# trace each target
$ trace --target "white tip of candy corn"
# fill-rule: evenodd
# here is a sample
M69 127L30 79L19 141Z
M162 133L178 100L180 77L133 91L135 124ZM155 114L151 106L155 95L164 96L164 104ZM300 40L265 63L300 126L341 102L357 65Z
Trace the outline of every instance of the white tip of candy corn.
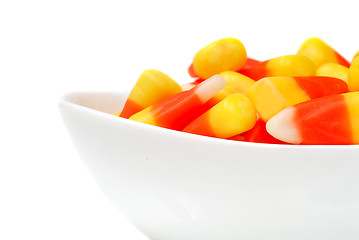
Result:
M290 107L285 109L278 113L268 120L266 126L267 132L273 136L274 137L282 141L289 143L296 144L300 144L302 141L298 128L295 124L294 118L295 116L295 109L294 107Z
M222 89L226 85L226 81L219 75L214 75L196 86L195 94L197 95L202 102L206 102Z

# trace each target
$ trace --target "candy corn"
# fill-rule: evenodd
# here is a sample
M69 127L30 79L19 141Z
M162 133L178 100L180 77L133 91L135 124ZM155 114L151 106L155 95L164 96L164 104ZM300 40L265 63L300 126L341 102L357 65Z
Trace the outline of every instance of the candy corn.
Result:
M247 54L245 49L242 43L238 40L234 38L226 38L214 42L206 46L197 52L193 60L193 75L197 76L202 79L206 79L212 76L221 72L229 70L234 71L240 70L244 65L247 59Z
M317 69L316 74L318 76L325 76L338 78L346 82L348 82L348 76L349 68L346 67L337 63L326 63L322 65Z
M255 59L251 58L247 58L246 62L243 67L239 68L241 69L235 72L237 72L241 74L246 76L248 75L248 71L253 68L258 64L261 62ZM193 78L198 78L198 77L194 71L193 67L193 63L191 63L191 64L188 68L188 74Z
M246 75L254 80L258 80L265 77L280 76L310 76L315 75L315 67L313 62L308 58L303 56L293 55L287 55L285 56L277 57L254 65L253 67L246 70Z
M234 93L241 93L246 94L248 90L255 82L254 80L242 74L232 71L225 71L218 74L221 76L226 80L226 86L220 91L224 91L228 93L228 95Z
M193 63L191 63L191 64L188 68L188 74L193 78L197 78L198 77L196 73L194 71L193 67Z
M182 91L181 87L171 78L165 74L156 70L150 69L144 71L141 75L136 84L133 88L128 98L120 115L120 117L127 118L151 105L155 103L163 100L173 95Z
M226 83L225 87L218 92L214 97L210 99L209 103L210 107L211 107L218 103L226 97L232 94L237 93L241 93L245 94L248 90L248 89L256 82L248 77L236 72L232 71L224 71L226 72L222 72L218 75L222 76Z
M359 91L359 56L357 56L352 62L349 69L348 78L348 82L349 90L352 91Z
M224 71L219 74L226 82L226 84L224 88L220 90L217 94L210 99L208 104L207 105L208 109L207 110L222 100L226 97L234 93L241 93L245 94L248 90L255 82L255 81L248 77L244 75L237 72L231 71ZM186 90L190 89L198 84L204 80L198 79L197 78L194 82L181 85L182 89Z
M323 64L332 62L333 63L337 63L342 65L346 67L349 67L349 62L330 46L318 37L312 37L303 42L299 48L297 52L297 55L303 56L307 57L312 60L315 65L316 68L318 68Z
M223 138L228 138L237 135L246 131L253 127L256 121L256 114L254 106L250 100L246 96L242 94L237 93L231 95L227 97L212 108L199 117L197 118L183 129L184 132L193 133L207 136Z
M359 144L359 50L355 54L350 63L329 45L317 37L312 37L303 42L295 55L286 55L262 61L247 57L247 53L242 43L234 38L224 38L207 45L196 53L187 71L192 81L180 85L163 73L156 70L147 70L143 72L130 94L121 113L117 112L113 115L152 125L189 133L237 141L277 144Z
M248 72L260 63L261 62L255 59L251 58L248 58L247 56L247 60L244 66L239 70L237 72L246 76L250 75L249 74Z
M274 116L267 122L267 131L276 138L289 143L298 144L359 144L359 92L348 93L335 95L315 99L295 105L285 109Z
M284 144L286 143L275 138L267 132L266 127L266 122L260 119L258 119L254 127L247 132L244 137L243 141L250 142L264 143L279 144Z
M240 141L244 141L245 137L245 133L243 133L227 138L229 140Z
M258 81L248 90L247 94L254 104L258 113L262 120L266 121L274 115L285 108L311 99L328 95L347 92L347 84L340 79L327 77L311 76L313 77L272 77L264 78Z
M353 62L355 58L359 56L359 49L354 55L352 59L352 63Z
M181 92L175 95L153 105L131 116L129 119L153 125L177 130L181 130L190 121L191 121L198 116L198 109L204 104L225 86L225 81L220 75L215 75L190 90Z

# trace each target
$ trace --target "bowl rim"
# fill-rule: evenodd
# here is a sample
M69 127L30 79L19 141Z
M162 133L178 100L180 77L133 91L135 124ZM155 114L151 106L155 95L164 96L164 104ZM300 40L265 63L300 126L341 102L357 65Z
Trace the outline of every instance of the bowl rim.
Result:
M119 124L126 124L130 127L135 127L143 129L154 133L158 132L164 134L170 134L175 136L188 138L199 141L217 144L221 144L253 148L254 147L259 148L257 147L266 148L279 150L282 149L287 149L304 150L311 149L326 150L330 149L351 150L359 150L359 145L334 145L306 145L284 144L261 143L240 141L235 140L218 138L206 136L184 132L146 124L115 116L115 115L104 112L88 107L75 103L68 98L78 95L90 94L107 95L111 94L112 95L123 96L127 97L130 91L71 91L64 94L59 98L58 103L59 108L66 107L71 108L75 110L87 113L113 121L118 121Z

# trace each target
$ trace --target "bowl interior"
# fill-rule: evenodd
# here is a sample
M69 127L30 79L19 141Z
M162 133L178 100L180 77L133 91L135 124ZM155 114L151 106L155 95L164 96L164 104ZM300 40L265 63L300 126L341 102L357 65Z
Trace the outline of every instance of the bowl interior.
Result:
M65 95L62 99L63 101L84 107L102 112L111 114L116 113L121 111L130 92L72 92L74 93L69 93Z

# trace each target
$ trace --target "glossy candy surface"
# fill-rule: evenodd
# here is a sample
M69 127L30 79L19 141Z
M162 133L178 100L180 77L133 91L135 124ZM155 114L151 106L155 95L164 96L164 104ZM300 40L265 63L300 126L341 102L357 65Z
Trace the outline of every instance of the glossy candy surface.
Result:
M183 130L185 132L214 137L224 138L228 138L239 134L249 130L253 127L256 121L256 114L254 106L250 100L243 94L236 93L227 97L213 107L202 115L186 126Z
M297 55L303 56L307 57L312 60L315 65L316 68L319 68L322 64L329 63L337 63L342 65L346 67L349 67L350 63L335 50L325 42L319 38L317 37L312 37L303 42L299 48L297 52Z
M340 99L353 99L353 97L346 97L345 93L359 91L359 51L355 53L351 64L335 50L320 38L312 37L303 42L295 55L285 55L262 61L247 57L247 53L242 43L234 38L225 38L211 43L199 50L195 55L187 71L193 80L186 83L178 84L165 74L155 70L146 70L140 77L127 100L122 112L113 115L161 127L202 135L239 141L281 144L356 144L355 133L359 131L356 122L353 127L343 126L335 133L342 135L337 141L331 131L336 127L335 123L344 122L344 119L354 119L358 111L355 107L346 108L351 110L345 111L343 107L337 107ZM321 124L322 118L329 122L335 114L339 119L334 122L334 127L329 123ZM312 100L325 98L332 95L334 100L326 102L317 102ZM313 117L307 113L316 112L319 108L322 112ZM308 130L309 123L317 127L316 131ZM293 118L295 108L295 121L281 120L288 117ZM331 105L319 107L319 103ZM350 133L354 138L348 141ZM301 126L300 121L307 122ZM287 124L280 125L280 121ZM272 134L280 139L274 138Z
M266 121L274 115L283 109L301 102L307 101L311 99L329 95L347 92L347 85L344 81L335 78L312 76L310 77L272 77L264 78L258 81L248 90L247 94L254 104L258 113L263 120Z
M262 143L279 144L284 144L286 143L275 138L267 132L266 127L266 122L260 119L258 119L254 127L248 131L245 135L243 139L243 141L250 142Z
M246 75L254 80L258 80L265 77L280 76L310 76L315 75L315 67L312 61L306 57L302 56L292 55L285 55L287 56L282 56L267 60L253 65L253 67L246 70Z
M352 62L349 69L348 78L348 82L349 90L352 91L359 91L359 56L357 56Z
M326 76L331 77L338 78L346 82L348 82L348 76L349 68L344 66L337 63L326 63L322 65L317 69L316 74L318 76Z
M276 138L289 143L298 144L359 144L359 92L348 93L335 95L315 99L295 105L285 109L274 116L267 122L267 131Z
M219 74L226 82L226 83L225 87L218 92L214 97L210 99L210 102L213 106L228 96L235 93L241 93L245 94L248 90L248 89L256 82L248 77L236 72L232 71L224 71L226 72L222 72Z
M249 75L249 71L262 62L260 61L252 58L248 58L247 56L247 60L244 66L239 70L236 72L243 74L243 75L247 76Z
M248 77L244 75L237 72L231 71L224 71L219 74L226 82L226 86L222 89L209 100L209 103L205 106L203 107L208 109L207 110L228 96L235 93L241 93L246 94L248 90L255 82L255 81ZM181 85L184 90L190 89L200 83L204 81L203 80L198 78L194 82L182 85Z
M225 71L218 74L221 76L226 80L226 86L220 91L224 91L229 94L236 93L241 93L246 94L248 90L255 82L254 80L242 74L232 71Z
M359 56L359 49L354 55L352 59L352 63L353 62L355 58Z
M182 90L178 83L171 78L167 75L157 70L150 69L144 71L139 78L137 82L130 93L130 94L120 115L122 118L127 118L151 105L178 93Z
M189 75L193 78L197 78L198 77L196 73L195 73L193 68L193 64L192 62L188 68L188 70L187 70Z
M204 104L225 86L225 81L220 75L215 75L190 90L181 92L175 95L153 105L131 116L129 119L153 125L172 129L176 130L180 130L191 121L198 116L198 109Z
M248 76L248 71L254 67L261 62L255 59L246 57L248 58L247 59L243 67L240 68L240 70L235 71L243 75ZM200 79L194 71L193 67L193 63L191 63L187 70L188 74L193 78L197 78ZM203 82L203 79L202 80Z
M238 40L234 38L226 38L214 42L206 46L197 52L193 60L193 71L195 75L202 79L206 79L214 75L227 70L235 71L239 70L243 67L246 62L247 58L247 54L245 49L242 43Z

